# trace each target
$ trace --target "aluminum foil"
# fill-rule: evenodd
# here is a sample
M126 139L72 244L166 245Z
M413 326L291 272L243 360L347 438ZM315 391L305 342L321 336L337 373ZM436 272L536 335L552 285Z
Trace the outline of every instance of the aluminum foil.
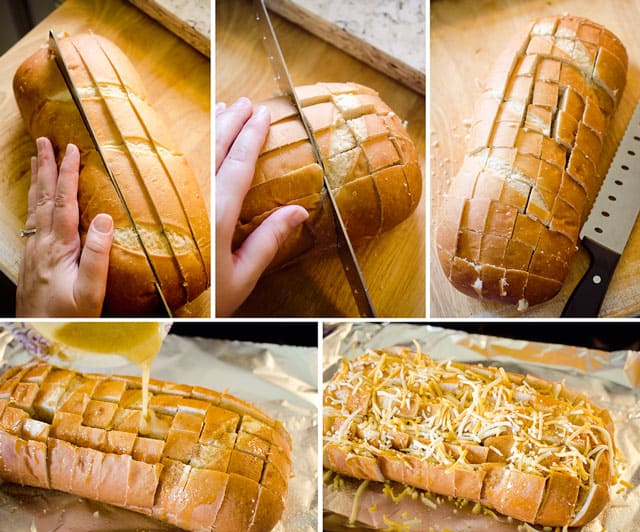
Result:
M595 520L581 528L582 532L626 532L640 530L640 392L636 389L638 352L629 351L608 352L578 347L515 340L472 334L425 325L414 325L399 323L378 324L361 322L333 324L325 327L323 350L324 382L333 375L342 357L353 358L368 350L396 345L412 346L414 341L419 342L423 351L435 359L453 359L464 362L501 366L511 372L535 374L550 380L565 381L568 386L585 393L596 403L610 411L616 426L616 445L622 451L621 479L633 485L628 490L619 484L611 487L611 505ZM346 530L462 531L522 532L526 530L542 530L542 527L530 527L510 518L473 513L473 502L461 507L459 501L433 496L425 505L419 496L405 496L395 503L389 494L382 494L383 484L372 482L364 489L360 504L354 506L354 495L362 482L343 478L344 484L338 487L335 482L325 482L323 493L324 529L330 532ZM404 486L392 482L391 487L395 496L403 492ZM584 327L597 327L597 323L588 323ZM355 523L348 525L353 513Z
M276 532L292 531L309 532L317 529L317 390L317 350L312 348L182 337L169 334L151 370L152 378L207 387L220 391L224 390L241 399L252 403L269 415L282 421L291 435L293 442L293 476L290 480L287 500L283 517L274 530ZM18 486L0 482L0 532L77 532L100 531L122 532L136 530L163 531L177 529L133 512L54 491ZM26 361L30 356L21 343L14 341L6 348L5 363L16 364ZM82 371L140 375L140 368L130 364L107 370L73 364L75 369ZM0 332L0 351L6 337ZM0 371L7 368L0 363Z

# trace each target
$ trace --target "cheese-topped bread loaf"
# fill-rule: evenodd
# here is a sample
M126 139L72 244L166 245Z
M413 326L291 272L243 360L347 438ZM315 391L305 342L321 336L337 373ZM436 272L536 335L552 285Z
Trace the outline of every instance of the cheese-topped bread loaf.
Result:
M533 376L508 373L504 369L444 361L434 361L424 354L403 347L369 352L353 360L344 360L340 369L326 386L324 393L324 467L355 478L379 481L392 480L442 495L459 497L481 503L506 515L534 524L554 526L580 526L592 520L603 510L609 499L609 489L614 473L614 426L608 411L599 408L586 397L562 385Z

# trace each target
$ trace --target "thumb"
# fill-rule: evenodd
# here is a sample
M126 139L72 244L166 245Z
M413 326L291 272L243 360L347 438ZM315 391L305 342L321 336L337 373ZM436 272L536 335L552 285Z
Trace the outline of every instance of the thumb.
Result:
M89 308L96 316L100 315L105 295L109 261L109 256L113 238L113 219L107 214L98 214L93 220L89 228L79 262L78 274L74 288L74 298L79 308Z
M281 246L294 229L307 219L309 214L302 206L292 205L280 208L263 221L247 238L236 253L236 272L242 284L250 290L246 295L252 290L258 279L273 259Z

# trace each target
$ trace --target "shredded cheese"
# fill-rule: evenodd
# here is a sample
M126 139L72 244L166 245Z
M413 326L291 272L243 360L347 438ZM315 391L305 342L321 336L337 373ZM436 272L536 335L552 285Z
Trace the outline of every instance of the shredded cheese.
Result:
M502 369L431 360L416 343L416 350L402 349L371 351L353 360L343 360L343 366L325 390L325 406L341 423L332 423L324 433L324 441L349 448L351 456L382 456L405 461L408 456L429 463L445 466L450 470L459 465L473 469L478 457L467 446L486 446L510 468L521 472L548 476L552 471L568 473L578 478L586 491L594 484L595 465L605 457L609 462L611 474L615 477L615 447L599 409L584 396L566 391L564 384L553 384L536 378L510 374ZM513 444L506 452L504 447L488 438L512 437Z
M353 501L351 514L348 523L353 526L356 522L361 500L366 489L369 483L369 480L364 480L360 485L356 491Z

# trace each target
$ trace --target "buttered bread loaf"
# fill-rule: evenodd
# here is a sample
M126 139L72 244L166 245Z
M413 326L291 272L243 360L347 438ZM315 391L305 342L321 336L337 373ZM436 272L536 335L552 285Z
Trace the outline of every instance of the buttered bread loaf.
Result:
M275 526L283 513L291 467L291 438L283 425L249 404L232 396L203 388L151 380L148 416L142 414L142 384L140 378L79 373L36 361L8 369L0 378L0 479L24 485L57 490L126 508L188 530L267 532Z

